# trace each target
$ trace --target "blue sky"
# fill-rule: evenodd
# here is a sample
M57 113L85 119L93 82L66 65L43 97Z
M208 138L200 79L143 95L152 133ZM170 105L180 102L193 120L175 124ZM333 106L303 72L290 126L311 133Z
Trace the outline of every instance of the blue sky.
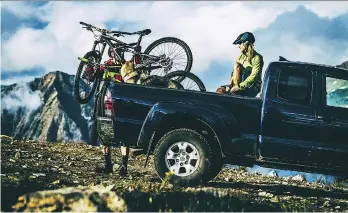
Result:
M27 81L51 71L60 70L71 74L75 74L78 64L77 56L81 56L91 48L94 36L89 32L82 29L78 22L82 21L105 28L132 31L148 28L152 29L152 33L143 39L144 48L156 39L166 36L173 36L184 40L191 48L194 59L192 71L200 77L210 91L227 82L235 59L239 53L238 48L231 44L238 34L244 31L253 31L256 37L256 50L264 56L265 62L264 71L270 61L277 60L280 55L292 60L306 61L325 64L336 65L348 60L348 2L288 2L189 2L179 1L171 2L167 1L145 2L92 2L68 2L59 1L55 2L2 2L1 7L1 84L8 84L20 81ZM136 37L129 37L126 41L135 41Z

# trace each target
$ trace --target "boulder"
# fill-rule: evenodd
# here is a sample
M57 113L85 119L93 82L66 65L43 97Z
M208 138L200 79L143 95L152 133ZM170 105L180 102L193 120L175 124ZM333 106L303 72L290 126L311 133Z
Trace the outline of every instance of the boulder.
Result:
M15 212L21 211L30 212L63 212L61 211L70 212L122 212L127 211L127 207L124 200L115 193L116 192L111 191L110 187L95 186L93 187L75 187L63 188L55 190L41 191L26 194L19 197L17 203L12 207Z

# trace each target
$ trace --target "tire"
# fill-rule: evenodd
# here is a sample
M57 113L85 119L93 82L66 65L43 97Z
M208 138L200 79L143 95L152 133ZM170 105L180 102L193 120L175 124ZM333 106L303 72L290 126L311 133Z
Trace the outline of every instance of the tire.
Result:
M175 71L168 73L165 77L165 78L173 80L172 78L178 77L176 78L182 80L175 80L181 82L186 78L188 78L192 80L196 83L198 87L201 92L205 92L206 90L206 88L204 84L200 79L199 77L194 74L190 72L180 71Z
M187 64L184 70L182 71L189 72L190 72L192 67L193 59L192 52L188 45L183 41L177 38L173 37L165 37L157 40L152 43L145 49L144 54L150 54L151 51L157 46L164 43L174 43L182 47L185 51L187 59ZM168 73L172 71L170 69L170 71Z
M102 140L99 136L97 129L97 117L103 117L105 116L104 107L104 98L106 94L107 89L110 83L107 81L106 80L99 91L100 92L98 96L96 97L94 113L95 125L92 127L94 128L92 133L92 145L95 145L102 144L104 145L109 143L107 142Z
M81 104L85 104L90 100L96 89L98 77L96 76L93 82L92 90L91 91L86 97L82 98L80 95L80 86L79 81L81 73L82 75L83 68L86 63L81 61L78 68L75 78L74 83L74 96L78 103ZM101 59L100 56L95 52L94 51L90 51L84 55L84 58L88 58L86 59L93 57L98 63Z
M184 90L184 87L178 82L173 80L169 80L160 76L149 76L147 79L142 82L142 85L147 86L153 87L166 88L171 88L180 89Z
M187 174L186 176L180 176L180 172L181 166L178 171L177 167L176 170L177 173L172 176L170 180L171 183L176 184L180 186L195 186L207 182L207 175L211 172L212 166L213 155L212 150L209 144L203 136L195 131L188 129L177 129L169 132L162 137L159 141L155 148L154 155L154 159L155 169L158 175L162 180L166 178L166 173L169 172L169 169L166 162L171 163L176 162L174 161L166 160L167 152L174 145L174 149L176 149L174 144L181 142L186 142L186 144L190 144L186 147L193 147L197 150L191 152L187 151L186 155L182 156L192 155L199 156L196 162L197 168L193 169L191 174ZM188 162L192 162L189 158ZM199 155L195 155L196 152Z
M102 116L101 113L101 99L99 95L94 101L93 115L92 117L94 124L92 125L91 140L91 145L93 146L97 146L98 144L99 137L97 129L97 116Z
M150 76L146 78L141 84L142 85L147 86L162 87L166 87L166 85L161 78L162 77L156 76Z

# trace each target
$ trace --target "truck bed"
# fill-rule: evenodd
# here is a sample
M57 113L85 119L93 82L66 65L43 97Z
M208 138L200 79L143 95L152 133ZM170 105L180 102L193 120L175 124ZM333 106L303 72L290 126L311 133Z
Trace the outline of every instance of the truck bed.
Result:
M180 90L163 88L159 88L130 84L111 83L108 89L111 94L115 116L113 119L115 129L117 137L121 140L126 140L128 144L135 145L137 141L142 125L150 109L158 102L177 103L181 103L188 107L191 105L196 108L203 108L220 115L229 114L233 115L237 121L239 130L244 134L258 135L260 126L260 116L261 100L260 98L226 95L222 95L211 92L203 92L187 90ZM226 117L226 123L228 120Z

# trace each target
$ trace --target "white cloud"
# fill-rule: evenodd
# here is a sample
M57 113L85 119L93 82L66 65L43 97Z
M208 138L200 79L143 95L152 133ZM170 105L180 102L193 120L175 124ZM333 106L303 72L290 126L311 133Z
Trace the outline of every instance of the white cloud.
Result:
M6 94L6 95L2 93L1 102L1 111L5 109L9 110L11 112L16 112L17 108L24 107L28 112L29 113L38 108L41 104L40 92L38 91L33 91L32 92L27 83L21 83L16 85L16 88L12 90L9 94Z
M193 55L193 66L192 71L196 73L208 69L212 60L220 62L232 62L239 53L239 49L231 44L238 34L244 31L254 31L258 29L265 28L275 20L277 16L285 11L291 11L301 4L319 14L332 16L347 11L342 4L337 3L327 6L328 10L319 10L321 2L195 2L173 1L135 2L57 2L53 1L39 8L30 7L22 2L9 3L5 6L20 17L35 17L50 22L45 29L39 30L21 28L2 46L5 53L2 57L2 70L9 70L20 71L40 66L46 69L46 71L61 70L71 74L75 73L79 62L76 57L83 55L92 48L94 34L81 28L80 20L103 28L106 21L131 22L137 22L137 28L141 29L150 28L153 33L144 37L142 43L143 49L159 37L170 36L177 37L185 41L191 48ZM329 55L324 53L323 45L299 42L290 35L286 35L275 41L276 45L268 47L259 43L256 44L256 49L262 52L267 61L278 59L278 55L284 55L290 58L299 58L305 61L312 61L320 58L320 61L333 63ZM125 38L129 42L136 42L136 36ZM319 43L331 48L319 39ZM340 9L335 9L334 5Z
M6 8L18 17L24 19L33 18L37 18L41 20L44 20L43 17L46 12L48 12L46 6L40 7L39 8L29 5L33 2L21 1L2 1L1 4L1 8Z
M207 69L211 60L230 60L238 54L233 48L232 43L233 39L242 31L248 30L252 31L264 27L271 23L281 11L264 8L251 9L240 2L227 2L215 4L211 2L196 2L188 4L184 2L142 2L125 4L113 2L91 2L87 3L75 2L50 2L39 10L40 19L49 21L48 26L43 30L21 29L5 43L3 48L6 53L3 58L2 70L15 70L19 71L40 66L44 67L47 71L60 70L70 73L75 73L78 63L77 56L81 56L92 48L93 36L90 32L81 29L80 20L101 27L105 27L103 23L108 20L114 20L132 22L139 22L139 27L152 29L153 33L143 39L143 48L154 40L166 36L173 36L184 40L190 47L194 55L193 70L197 71ZM24 8L18 5L10 7L18 16ZM36 14L32 12L33 8L25 7L29 9L20 16L29 17ZM135 37L126 39L134 42ZM95 11L103 11L102 13Z
M284 10L291 11L295 10L298 6L302 5L309 10L310 10L315 13L320 17L326 17L331 19L348 12L348 2L346 1L277 1L279 2L273 1L275 2L269 1L249 1L245 3L253 8L260 8L264 7L271 8L279 10Z
M230 2L223 4L214 5L213 3L208 4L198 7L187 6L182 2L155 2L138 17L144 26L148 27L152 26L153 34L146 38L147 42L151 41L163 36L172 36L177 37L185 41L190 47L194 56L193 71L206 70L212 60L222 61L234 59L239 54L232 45L232 41L243 31L253 31L257 29L267 27L276 17L281 11L263 8L255 9L250 9L240 2Z
M346 1L314 1L306 4L305 3L305 7L315 13L319 16L322 17L326 17L331 19L340 15L347 13L348 9L348 2Z
M288 11L292 11L296 9L299 5L302 5L306 3L306 1L246 1L245 4L252 8L270 8L283 11L285 10Z
M1 85L10 85L16 83L26 83L31 81L35 79L33 78L40 77L42 76L22 76L20 77L14 77L10 78L3 80L5 79L1 79L0 84Z
M5 43L2 51L6 53L2 57L2 70L14 70L21 71L25 69L29 69L41 67L44 67L45 69L50 71L59 69L63 70L70 69L73 62L73 59L69 56L71 56L71 49L69 48L62 47L57 40L54 34L47 30L37 30L26 28L22 28L17 31L17 33L13 36Z
M275 35L269 34L269 40L265 40L262 44L259 45L259 48L263 54L269 56L265 60L265 64L267 64L271 61L278 60L278 56L283 56L289 60L296 61L301 61L321 64L336 65L342 63L342 52L337 52L335 48L339 45L348 47L348 41L345 43L340 43L333 41L328 42L325 38L318 37L314 37L307 41L301 41L293 34L285 34ZM348 58L346 54L346 60Z

